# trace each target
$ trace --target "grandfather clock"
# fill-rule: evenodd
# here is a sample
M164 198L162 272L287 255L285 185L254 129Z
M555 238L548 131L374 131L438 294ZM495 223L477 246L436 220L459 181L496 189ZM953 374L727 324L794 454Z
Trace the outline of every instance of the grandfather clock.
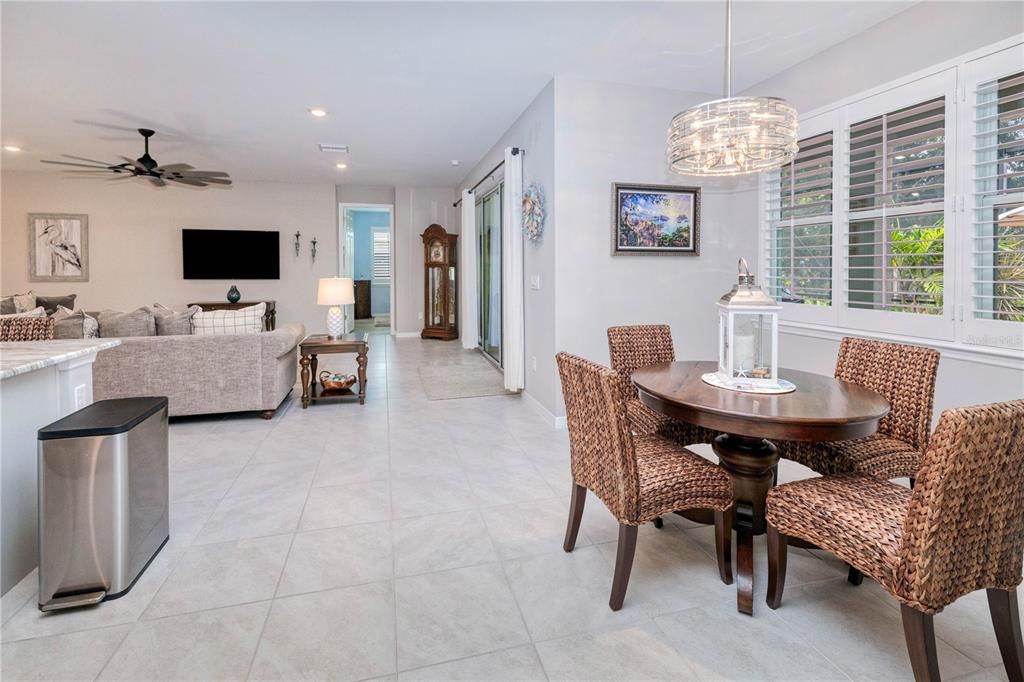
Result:
M422 235L425 258L425 295L424 328L421 333L421 338L433 338L445 340L452 340L458 337L456 256L458 235L448 234L442 226L432 223Z

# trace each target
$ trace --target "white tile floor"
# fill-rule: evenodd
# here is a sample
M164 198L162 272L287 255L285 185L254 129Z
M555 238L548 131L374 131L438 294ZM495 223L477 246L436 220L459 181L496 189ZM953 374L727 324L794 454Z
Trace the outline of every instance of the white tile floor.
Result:
M608 609L616 523L597 500L590 496L576 552L560 551L570 489L567 440L515 396L428 402L416 368L424 363L461 365L468 357L455 343L372 337L367 404L315 405L305 411L292 399L272 422L250 416L179 421L171 426L171 542L127 597L86 610L43 615L36 609L33 574L3 599L2 679L459 679L911 679L896 602L868 581L858 588L847 584L843 565L823 554L791 550L785 603L773 612L763 602L766 569L763 542L757 545L757 599L753 618L736 613L734 588L720 584L712 555L712 530L672 518L663 530L643 527L625 608L615 614ZM944 678L1005 679L982 593L966 597L935 619ZM323 364L342 371L341 356L329 356Z

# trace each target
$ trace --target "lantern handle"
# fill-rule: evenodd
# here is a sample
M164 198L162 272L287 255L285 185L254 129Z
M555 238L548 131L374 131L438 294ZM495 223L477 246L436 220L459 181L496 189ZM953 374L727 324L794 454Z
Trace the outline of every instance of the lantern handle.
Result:
M741 257L738 262L738 283L741 285L753 286L754 282L754 275L750 273L748 264L745 258Z

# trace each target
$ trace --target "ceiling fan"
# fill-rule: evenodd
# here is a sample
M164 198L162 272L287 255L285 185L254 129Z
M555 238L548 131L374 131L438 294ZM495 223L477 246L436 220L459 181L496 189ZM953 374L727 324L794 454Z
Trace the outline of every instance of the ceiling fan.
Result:
M195 187L205 187L209 185L231 186L232 182L227 172L199 170L188 164L181 163L161 165L149 154L149 138L155 134L153 130L139 128L138 132L143 136L145 143L145 153L136 160L121 155L125 162L111 165L101 161L65 154L61 154L66 158L87 162L89 164L58 161L43 160L42 163L71 166L76 168L65 172L87 175L96 173L103 174L116 174L109 180L116 180L139 177L148 179L153 185L160 187L165 186L168 181Z

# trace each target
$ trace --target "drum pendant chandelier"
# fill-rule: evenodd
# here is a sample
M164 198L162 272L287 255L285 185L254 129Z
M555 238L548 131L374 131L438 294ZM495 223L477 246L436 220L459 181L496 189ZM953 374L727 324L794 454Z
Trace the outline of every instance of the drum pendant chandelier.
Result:
M668 132L667 156L671 170L679 174L703 176L723 176L749 174L780 167L792 161L798 149L798 115L796 109L783 99L772 97L731 97L731 29L732 13L731 0L726 0L725 83L725 98L706 102L675 115Z

